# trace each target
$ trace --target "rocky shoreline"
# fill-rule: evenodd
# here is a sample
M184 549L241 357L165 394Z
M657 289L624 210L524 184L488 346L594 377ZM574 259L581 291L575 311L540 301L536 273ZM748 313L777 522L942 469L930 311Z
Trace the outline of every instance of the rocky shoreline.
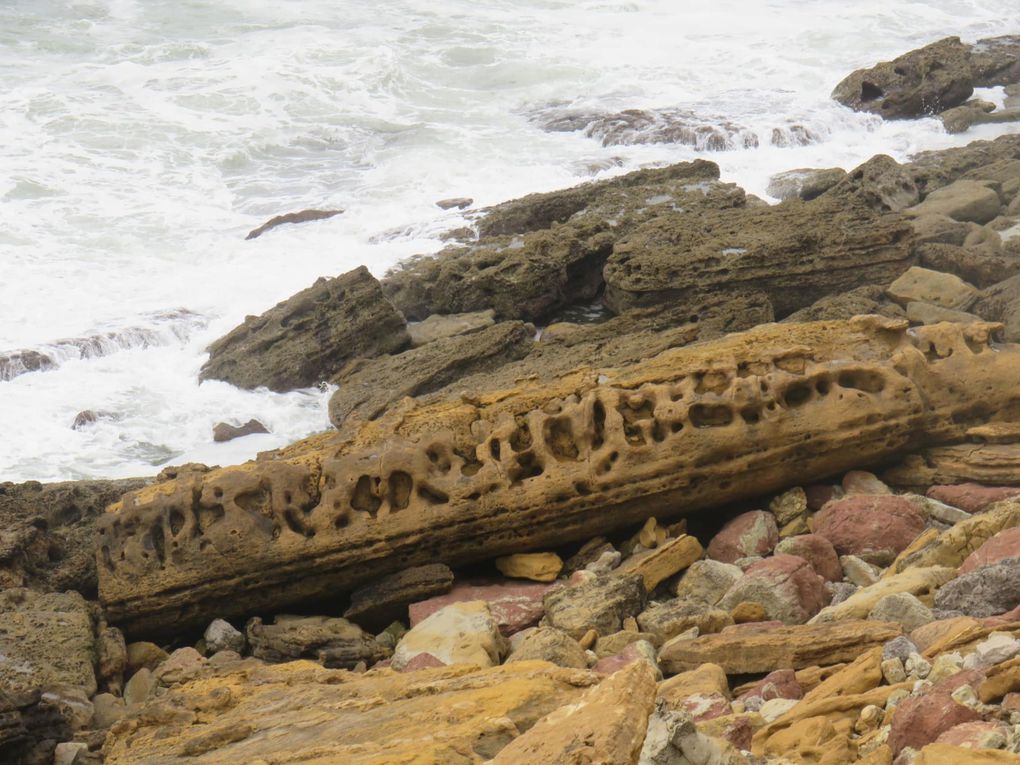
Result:
M236 466L182 465L146 480L0 484L0 762L24 765L223 763L733 765L927 765L1020 762L1020 344L1020 134L897 161L878 155L856 169L797 169L773 178L774 206L721 179L717 164L702 160L637 172L489 207L438 254L419 256L378 280L363 268L314 284L214 342L201 378L282 391L333 382L330 430ZM949 131L997 113L969 100L974 87L1014 86L1020 78L1020 37L965 44L953 37L846 78L833 97L891 119L941 114ZM585 115L553 125L624 142L635 123L661 123L661 140L725 142L681 113ZM266 225L319 219L332 211L278 217ZM260 431L254 422L216 437Z

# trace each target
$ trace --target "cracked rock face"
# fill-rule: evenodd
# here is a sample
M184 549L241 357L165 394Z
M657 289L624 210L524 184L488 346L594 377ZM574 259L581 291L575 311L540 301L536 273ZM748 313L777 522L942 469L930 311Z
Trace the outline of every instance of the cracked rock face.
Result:
M908 330L905 323L865 316L851 321L762 327L712 342L666 351L652 358L613 369L581 368L543 384L526 380L507 390L409 405L365 425L350 440L329 434L313 437L259 461L207 472L182 471L175 479L128 494L101 519L98 546L101 594L110 619L135 634L203 624L210 610L224 617L273 610L360 584L379 575L438 560L451 565L586 539L659 515L677 515L788 487L806 474L828 475L926 444L960 439L971 425L1015 412L1020 396L1012 383L1020 369L1020 348L989 342L997 324L937 325Z

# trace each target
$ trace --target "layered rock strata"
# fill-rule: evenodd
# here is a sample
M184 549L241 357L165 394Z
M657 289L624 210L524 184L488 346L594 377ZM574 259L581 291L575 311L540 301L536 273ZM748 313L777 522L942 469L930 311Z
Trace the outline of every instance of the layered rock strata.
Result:
M175 479L128 494L101 519L98 546L100 593L110 619L134 634L200 625L205 615L265 611L354 586L379 575L428 562L460 563L582 539L658 515L678 515L792 485L806 474L824 476L924 445L959 440L972 425L1015 415L1020 397L1012 383L1020 369L1020 349L990 340L997 324L939 325L908 330L906 323L865 316L851 321L762 327L716 341L674 350L615 369L580 368L543 385L525 381L509 389L401 407L364 426L349 440L325 434L258 461L213 471L184 471Z

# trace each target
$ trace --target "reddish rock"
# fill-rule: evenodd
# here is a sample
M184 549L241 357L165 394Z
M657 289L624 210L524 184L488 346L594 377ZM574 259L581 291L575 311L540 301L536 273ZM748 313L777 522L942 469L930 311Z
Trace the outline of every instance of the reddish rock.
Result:
M448 666L445 663L430 653L420 653L415 656L406 663L401 671L407 672L424 669Z
M486 600L503 636L509 636L526 628L536 626L544 614L543 598L556 585L516 582L456 584L448 593L411 604L409 608L410 627L414 626L445 606L458 602L480 600Z
M658 668L655 662L655 648L646 641L638 641L627 646L619 653L600 659L592 668L595 672L610 675L637 661L644 661L652 665L658 673Z
M782 540L775 548L777 554L786 554L798 556L808 561L817 573L826 580L832 582L842 581L843 573L838 554L830 541L819 534L804 534Z
M1000 723L977 720L959 724L939 735L936 743L975 749L986 748L990 740L1000 736L1005 739L1009 732L1008 728Z
M1010 623L1020 621L1020 604L1018 606L1007 612L997 615L980 619L978 620L986 627L992 627Z
M738 697L741 700L753 697L759 697L764 701L778 698L783 699L802 699L804 694L803 690L796 678L796 672L791 669L780 669L772 672Z
M814 532L829 540L839 555L855 555L868 562L883 565L887 564L925 530L925 521L923 516L907 498L893 495L855 496L829 502L814 517Z
M733 711L730 702L723 694L716 692L700 693L689 695L680 702L680 707L690 713L694 722L701 722L732 714Z
M755 563L747 569L743 577L735 582L720 601L719 608L732 609L742 602L758 603L763 607L767 617L788 624L802 624L828 604L831 598L824 585L825 580L817 574L808 561L795 555L779 554Z
M725 726L716 731L716 735L725 740L741 751L750 751L752 744L752 739L755 728L750 716L744 715L734 715Z
M768 555L774 548L779 539L778 530L774 515L764 511L753 511L740 515L728 522L710 542L707 551L709 558L727 563L731 563L742 558Z
M842 490L830 484L815 484L806 486L804 488L807 500L808 511L817 512L827 503L842 494Z
M993 536L967 557L959 569L959 574L963 575L977 568L996 563L1009 558L1020 557L1020 527L1013 527L1002 530Z
M1020 692L1010 692L1004 696L1001 703L1001 707L1004 712L1020 712Z
M964 670L936 684L921 695L909 697L900 702L893 715L888 741L895 757L905 746L918 750L935 740L942 734L958 725L980 719L980 715L972 709L956 702L951 695L955 689L967 684L976 686L985 676L976 670Z
M1020 487L992 487L974 483L962 483L964 484L933 486L927 492L928 497L959 508L971 513L980 512L992 503L1015 496L1020 495Z

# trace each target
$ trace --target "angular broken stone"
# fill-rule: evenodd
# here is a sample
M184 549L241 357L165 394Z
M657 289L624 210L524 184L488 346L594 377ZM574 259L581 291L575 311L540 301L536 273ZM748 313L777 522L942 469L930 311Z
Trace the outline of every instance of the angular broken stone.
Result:
M637 575L596 575L586 582L553 590L545 596L544 603L547 622L578 640L590 629L594 629L601 635L608 635L620 631L624 618L636 616L643 610L646 600L646 594L642 578Z
M343 616L371 630L384 627L396 620L404 621L408 618L408 604L451 591L455 576L449 567L441 563L436 563L410 568L378 579L352 592L350 605Z
M289 661L302 658L316 660L328 667L351 669L361 661L370 664L389 657L390 653L386 646L354 624L345 619L320 616L299 616L281 615L271 624L264 624L258 616L250 620L246 628L247 639L253 656L272 662Z

